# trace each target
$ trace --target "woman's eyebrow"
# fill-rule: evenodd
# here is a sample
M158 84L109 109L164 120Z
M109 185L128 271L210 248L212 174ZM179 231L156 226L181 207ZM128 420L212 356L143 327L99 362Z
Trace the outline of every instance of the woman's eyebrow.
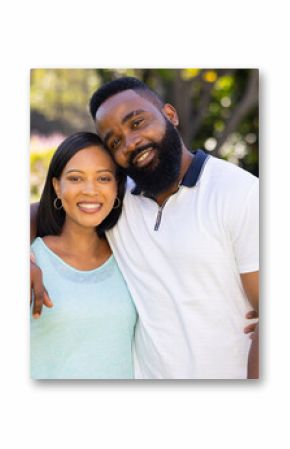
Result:
M102 169L96 170L96 173L107 172L109 172L113 174L115 173L110 169L108 168L109 169L104 168L106 169ZM68 174L72 172L85 173L84 171L77 169L70 169L65 172L67 174Z

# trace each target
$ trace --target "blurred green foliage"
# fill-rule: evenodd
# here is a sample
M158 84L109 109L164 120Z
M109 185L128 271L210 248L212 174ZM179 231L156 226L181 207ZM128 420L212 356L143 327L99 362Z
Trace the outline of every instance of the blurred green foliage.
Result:
M121 76L134 76L142 80L166 101L172 103L177 110L180 120L179 131L186 145L193 150L203 148L216 156L226 159L257 175L258 174L258 70L254 69L142 69L32 69L31 75L31 200L38 200L51 156L61 140L71 133L82 130L95 131L94 125L89 113L88 104L92 94L101 84Z
M56 148L50 148L52 149L41 152L35 153L31 151L30 160L31 169L30 174L30 185L31 201L34 202L39 200L41 192L42 192L45 178L46 176L50 161Z

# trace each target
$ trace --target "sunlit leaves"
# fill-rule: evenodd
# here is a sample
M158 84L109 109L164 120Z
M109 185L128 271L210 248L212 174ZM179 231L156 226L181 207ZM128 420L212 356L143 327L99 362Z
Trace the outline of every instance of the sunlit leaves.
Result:
M220 76L216 83L216 84L215 88L219 91L227 91L231 90L234 84L234 76L228 75L224 75L226 76Z
M205 71L204 75L203 73L203 78L206 82L211 83L217 82L216 81L218 77L217 72L213 70L208 70L210 71Z
M180 75L182 80L187 81L185 80L189 80L195 77L199 74L201 70L199 69L187 68L189 69L185 69L181 70Z

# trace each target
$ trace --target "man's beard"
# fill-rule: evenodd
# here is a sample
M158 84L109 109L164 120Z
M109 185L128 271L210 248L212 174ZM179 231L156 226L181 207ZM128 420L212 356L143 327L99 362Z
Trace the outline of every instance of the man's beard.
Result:
M178 132L169 120L166 119L166 126L165 135L159 143L151 143L138 148L130 155L130 159L128 167L126 170L127 175L133 179L139 188L147 194L154 197L159 194L164 192L172 186L178 179L180 173L182 150L182 142ZM156 156L152 162L147 166L139 168L134 165L133 162L137 155L147 148L153 148L156 152Z

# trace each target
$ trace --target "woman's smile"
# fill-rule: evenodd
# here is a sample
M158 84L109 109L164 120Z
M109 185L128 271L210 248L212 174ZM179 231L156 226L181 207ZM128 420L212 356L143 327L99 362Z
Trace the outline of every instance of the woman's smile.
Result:
M102 203L96 202L89 202L85 201L87 202L81 202L77 203L77 206L82 212L92 214L96 213L100 211L102 207Z

